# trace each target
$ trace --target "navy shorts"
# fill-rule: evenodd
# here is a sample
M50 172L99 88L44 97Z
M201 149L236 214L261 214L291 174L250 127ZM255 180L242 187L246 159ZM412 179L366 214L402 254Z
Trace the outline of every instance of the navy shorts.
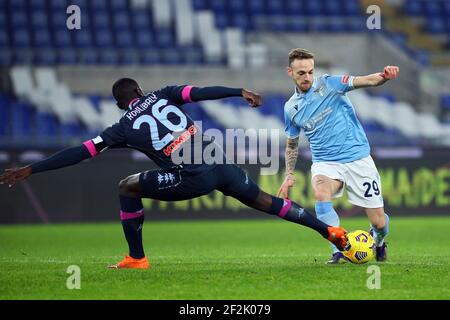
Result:
M260 189L244 170L233 164L219 164L221 165L208 166L207 170L194 173L185 170L178 166L167 169L159 169L142 172L139 177L139 181L143 189L143 198L148 198L165 201L177 201L191 199L208 194L215 190L221 191L225 195L233 197L241 201L252 201L258 196Z

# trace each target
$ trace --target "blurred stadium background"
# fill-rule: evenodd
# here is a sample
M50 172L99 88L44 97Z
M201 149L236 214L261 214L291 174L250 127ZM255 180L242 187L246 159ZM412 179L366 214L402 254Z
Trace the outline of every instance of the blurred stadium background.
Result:
M293 86L285 71L288 51L296 47L307 48L316 54L316 73L361 75L381 71L385 65L399 65L401 77L378 88L354 91L348 95L353 102L373 148L373 154L382 176L386 205L391 215L444 215L450 213L450 0L396 0L316 0L7 0L0 0L0 169L26 164L41 159L61 148L76 145L97 135L122 116L111 98L111 86L115 80L125 76L135 78L147 92L170 84L217 85L248 88L263 94L264 104L259 110L251 110L238 98L187 105L186 109L194 119L202 121L203 129L214 128L267 128L280 129L280 156L284 157L283 108L285 100L292 94ZM127 175L153 168L153 163L133 151L110 151L96 159L77 166L35 176L11 190L0 188L1 223L10 223L118 220L117 182ZM195 200L173 204L145 201L148 218L238 217L259 216L218 194ZM308 178L310 161L307 145L303 141L298 168L299 180L292 198L313 209L314 204ZM247 165L247 169L266 191L276 193L283 177L283 167L276 176L259 176L259 166ZM365 10L371 5L378 5L381 10L381 29L368 30L367 20L372 15ZM72 13L65 12L70 5L78 5L81 16L81 29L69 30L66 24ZM348 205L344 200L337 201L343 216L361 215L361 211Z

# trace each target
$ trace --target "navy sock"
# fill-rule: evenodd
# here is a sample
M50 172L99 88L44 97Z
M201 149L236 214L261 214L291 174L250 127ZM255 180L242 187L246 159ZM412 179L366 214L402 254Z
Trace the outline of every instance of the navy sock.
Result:
M279 210L275 214L288 221L303 225L307 227L311 228L320 233L324 238L328 238L329 234L328 229L329 226L312 215L305 209L300 206L294 202L290 200L273 197L271 211Z
M121 207L120 216L123 229L129 248L129 255L134 258L139 259L145 257L142 240L142 229L144 221L144 212L142 202L140 198L131 198L120 196L120 201Z

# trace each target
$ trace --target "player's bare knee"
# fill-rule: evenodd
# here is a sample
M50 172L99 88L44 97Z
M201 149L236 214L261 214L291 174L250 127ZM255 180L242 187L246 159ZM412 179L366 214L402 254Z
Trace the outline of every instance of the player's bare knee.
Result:
M122 196L127 196L128 192L129 193L127 181L127 178L125 178L120 181L118 185L119 190L119 194Z

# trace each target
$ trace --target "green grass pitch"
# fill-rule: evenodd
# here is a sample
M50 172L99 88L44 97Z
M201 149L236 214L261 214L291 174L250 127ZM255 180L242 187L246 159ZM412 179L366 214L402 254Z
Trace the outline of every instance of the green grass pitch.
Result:
M371 263L363 265L343 265L327 266L323 263L329 256L329 245L318 234L304 227L279 220L248 220L169 222L147 222L144 227L144 244L152 266L149 270L118 270L106 269L105 265L119 261L127 250L120 223L100 224L81 224L0 226L0 299L214 299L251 299L450 299L450 264L450 217L416 218L399 218L391 217L391 233L388 238L389 250L389 261L384 263ZM78 265L81 271L81 289L68 290L65 283L70 275L66 269L71 265ZM371 274L366 272L369 265L380 266L381 289L368 289L366 283ZM348 230L367 229L368 221L362 218L350 218L340 221Z

